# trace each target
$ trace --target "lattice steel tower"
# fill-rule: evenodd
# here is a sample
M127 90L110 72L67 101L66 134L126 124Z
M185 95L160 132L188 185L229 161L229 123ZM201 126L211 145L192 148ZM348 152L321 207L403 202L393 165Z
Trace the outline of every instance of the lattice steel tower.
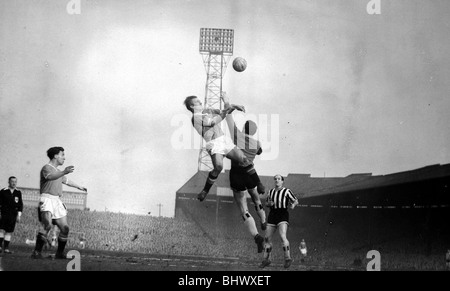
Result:
M207 76L205 88L205 92L204 109L222 109L222 103L220 98L222 91L222 79L226 70L227 65L233 53L234 31L231 29L200 28L200 33L199 50L203 60ZM198 171L211 171L213 167L211 159L205 148L205 143L202 137L198 164Z

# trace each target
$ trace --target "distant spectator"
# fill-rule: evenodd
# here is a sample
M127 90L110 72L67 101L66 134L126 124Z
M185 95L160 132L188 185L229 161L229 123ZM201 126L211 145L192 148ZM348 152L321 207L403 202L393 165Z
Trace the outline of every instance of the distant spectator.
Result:
M299 249L302 255L303 256L301 260L302 260L302 262L304 261L304 257L308 256L307 255L307 248L306 243L304 239L303 238L300 244Z

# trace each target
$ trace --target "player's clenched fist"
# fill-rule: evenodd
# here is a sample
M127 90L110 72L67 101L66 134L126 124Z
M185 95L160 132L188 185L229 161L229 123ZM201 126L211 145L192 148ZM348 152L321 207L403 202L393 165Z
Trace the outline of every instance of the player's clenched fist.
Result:
M274 202L271 200L269 196L267 198L267 206L272 207L274 206Z
M67 174L72 173L74 170L74 166L69 166L65 168L64 172Z

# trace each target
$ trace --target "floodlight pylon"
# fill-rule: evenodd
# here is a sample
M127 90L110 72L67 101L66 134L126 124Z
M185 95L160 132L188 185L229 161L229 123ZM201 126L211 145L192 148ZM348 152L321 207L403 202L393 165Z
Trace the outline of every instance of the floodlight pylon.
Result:
M222 110L222 102L220 98L222 91L222 80L230 59L233 54L234 30L230 29L200 28L200 33L199 50L202 57L205 69L207 75L205 87L204 109L217 109ZM212 160L205 147L206 145L203 137L201 140L200 151L198 161L198 171L211 171L213 168Z

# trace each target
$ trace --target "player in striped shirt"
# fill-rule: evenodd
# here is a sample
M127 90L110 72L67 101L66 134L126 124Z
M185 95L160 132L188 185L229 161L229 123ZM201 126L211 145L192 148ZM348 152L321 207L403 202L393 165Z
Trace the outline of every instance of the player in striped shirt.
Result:
M265 237L264 259L259 268L263 268L271 264L272 241L271 240L272 236L278 227L279 234L282 241L285 261L284 267L288 269L292 262L290 254L290 249L289 242L287 238L287 231L289 223L289 215L288 208L293 209L298 204L298 200L294 195L290 189L283 187L284 181L284 177L278 174L274 176L275 188L270 190L267 196L267 204L270 208L270 209Z

